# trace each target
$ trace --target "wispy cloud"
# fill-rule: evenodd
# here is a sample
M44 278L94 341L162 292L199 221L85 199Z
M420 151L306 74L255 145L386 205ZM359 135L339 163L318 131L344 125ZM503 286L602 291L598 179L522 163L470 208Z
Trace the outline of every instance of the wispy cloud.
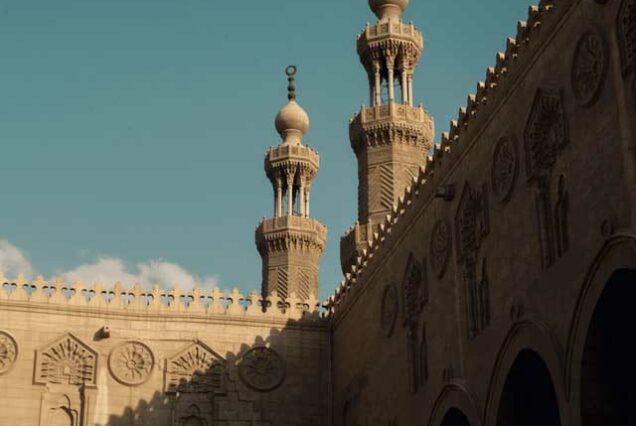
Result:
M28 279L32 278L34 274L34 270L27 258L18 248L5 239L0 239L0 272L1 272L8 276L16 276L19 274L23 274Z
M161 260L152 260L131 266L121 259L113 257L101 257L94 261L85 263L66 271L59 272L57 275L69 283L79 281L89 285L98 281L105 287L109 287L118 282L127 288L137 283L145 287L157 285L165 289L178 287L187 292L197 286L207 291L218 286L218 280L215 276L198 277L177 264ZM22 251L6 240L0 240L0 271L9 277L16 276L21 273L28 279L32 278L37 272Z

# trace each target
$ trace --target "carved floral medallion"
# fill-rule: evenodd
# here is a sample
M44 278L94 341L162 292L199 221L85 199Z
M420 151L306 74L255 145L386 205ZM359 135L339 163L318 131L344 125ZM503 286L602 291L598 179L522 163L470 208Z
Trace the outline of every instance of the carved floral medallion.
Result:
M450 227L445 220L438 220L434 226L432 231L430 245L429 249L430 253L430 262L433 275L440 278L444 275L451 251L452 240Z
M398 296L396 287L392 285L387 285L384 290L381 302L380 317L380 322L381 328L387 338L392 335L398 315Z
M84 385L94 386L96 383L97 353L91 348L70 333L66 333L54 342L37 351L36 364L35 382L44 384L49 383L57 384Z
M491 171L491 179L492 189L495 196L500 202L505 202L509 200L514 187L518 171L518 165L519 161L515 141L507 137L504 137L500 139L495 148Z
M154 357L151 351L145 344L135 341L130 341L118 346L112 350L109 359L109 366L111 373L116 380L123 384L132 386L139 385L148 380L155 364Z
M608 64L608 55L607 46L604 37L600 32L591 30L585 33L580 39L577 45L574 56L574 61L572 69L572 86L575 97L580 104L584 105L589 105L597 98L606 76Z
M245 353L238 364L238 369L239 375L244 384L253 389L259 391L269 391L275 389L283 382L285 375L285 370L282 358L272 349L265 347L256 347Z
M8 334L0 330L0 375L5 373L9 371L15 362L17 355L17 345L14 339Z

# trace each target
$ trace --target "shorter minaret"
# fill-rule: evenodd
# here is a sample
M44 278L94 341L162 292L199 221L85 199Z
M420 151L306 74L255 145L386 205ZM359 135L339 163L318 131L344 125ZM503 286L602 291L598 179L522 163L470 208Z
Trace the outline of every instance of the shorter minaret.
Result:
M287 298L293 293L301 299L308 299L311 295L318 297L319 263L326 243L327 231L326 227L309 216L311 184L319 169L319 154L311 148L302 144L302 140L309 127L309 119L307 113L296 103L295 84L296 66L290 66L285 70L289 80L288 95L288 102L277 115L275 122L276 129L283 140L282 144L268 150L265 159L265 171L273 186L274 194L274 218L264 219L256 230L256 244L262 259L263 271L262 294L269 297L274 290L281 298Z

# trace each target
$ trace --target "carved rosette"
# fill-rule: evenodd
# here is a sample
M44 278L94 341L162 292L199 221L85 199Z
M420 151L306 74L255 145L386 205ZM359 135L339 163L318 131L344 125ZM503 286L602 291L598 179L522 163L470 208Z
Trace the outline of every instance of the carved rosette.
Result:
M591 30L584 33L577 45L574 56L574 60L572 68L572 86L575 97L579 103L585 106L590 105L597 97L603 84L607 72L609 55L605 38L598 30Z
M16 360L18 352L17 345L14 339L6 332L0 331L0 375L8 372L12 367Z
M392 285L387 285L384 290L381 302L380 317L380 322L381 328L387 338L392 335L398 315L398 296L396 287Z
M112 350L109 357L109 368L114 378L121 383L127 385L134 386L142 384L148 380L153 369L155 362L154 357L151 351L145 344L135 341L132 341L121 344Z
M282 358L272 349L265 347L257 347L250 350L244 354L239 362L238 367L239 375L244 384L253 389L259 391L270 391L281 385L285 377L285 368Z
M432 272L435 277L440 278L444 275L449 258L452 246L451 231L447 221L443 220L438 220L435 224L432 231L429 249L430 255L430 261Z
M519 160L515 140L507 137L502 137L496 145L494 152L491 170L491 179L492 189L495 196L500 202L505 202L510 199L515 183L518 171L518 166Z

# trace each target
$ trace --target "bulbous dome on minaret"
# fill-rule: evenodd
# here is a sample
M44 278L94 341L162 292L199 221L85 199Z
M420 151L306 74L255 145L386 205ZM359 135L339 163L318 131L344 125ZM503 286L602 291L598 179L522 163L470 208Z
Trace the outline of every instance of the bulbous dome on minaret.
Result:
M381 20L386 19L395 18L399 19L403 11L405 10L409 3L409 0L369 0L369 5L374 14Z
M292 144L296 145L301 143L303 137L309 129L309 118L306 112L296 101L295 82L296 66L290 66L285 70L289 80L288 95L288 102L281 110L278 114L275 120L275 125L276 129L283 139L283 144Z
M276 117L275 122L276 129L283 138L291 131L299 132L301 137L309 130L309 118L305 110L293 99L292 99L283 107Z

